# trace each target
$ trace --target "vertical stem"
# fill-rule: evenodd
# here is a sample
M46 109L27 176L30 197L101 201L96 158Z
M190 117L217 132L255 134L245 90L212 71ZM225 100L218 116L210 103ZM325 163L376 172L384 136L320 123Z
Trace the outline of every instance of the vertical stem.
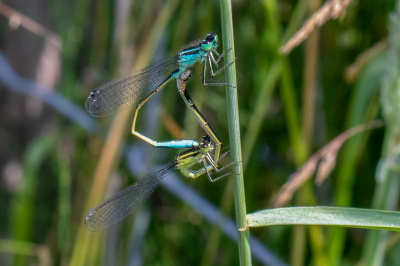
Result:
M314 130L315 110L315 105L317 85L318 60L319 36L319 29L317 29L312 33L311 33L306 42L306 47L304 80L303 101L303 134L307 145L308 151L312 150L312 142ZM310 2L310 13L314 13L320 6L320 0L314 0Z
M400 23L400 0L397 0L395 11L389 16L389 26L388 45L386 65L386 72L382 79L382 84L380 94L381 103L386 125L386 131L383 148L382 156L376 172L376 185L372 207L375 209L382 209L391 210L396 209L400 193L399 184L398 160L400 153L400 109L399 105L400 95L400 35L399 31ZM378 231L374 232L368 232L365 243L363 260L365 265L384 265L385 260L387 240L389 235L387 231Z
M311 33L306 42L305 61L304 83L302 107L302 116L303 118L302 131L305 143L307 158L312 150L313 146L315 111L315 106L317 90L318 57L319 55L319 30L318 28L312 33ZM316 226L309 227L310 242L314 260L316 265L329 265L327 256L324 245L324 234L320 227ZM321 0L311 0L309 3L309 8L311 14L317 11L321 4Z
M226 91L227 100L228 122L232 160L239 163L234 165L233 169L235 206L236 216L236 220L239 231L238 232L238 244L240 261L240 265L251 265L250 236L247 226L244 188L242 166L241 146L238 107L238 103L236 81L236 70L235 63L226 69L225 74L226 82L234 87L227 86ZM232 12L230 0L221 0L221 12L223 45L224 50L231 49L226 56L226 63L235 60L233 30Z

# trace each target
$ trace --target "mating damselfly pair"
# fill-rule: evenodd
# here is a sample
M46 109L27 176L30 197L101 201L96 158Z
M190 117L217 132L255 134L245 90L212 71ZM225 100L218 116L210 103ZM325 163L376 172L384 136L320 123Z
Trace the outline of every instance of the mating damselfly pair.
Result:
M147 137L136 131L135 128L138 112L145 102L149 99L170 81L174 79L183 82L190 76L192 67L196 62L203 63L202 78L202 84L209 86L217 86L230 85L226 83L206 78L207 64L209 65L211 76L215 76L235 62L234 61L219 65L220 60L224 57L226 50L220 54L215 50L218 46L218 35L209 33L204 40L196 40L183 47L177 55L158 62L151 66L134 73L130 76L122 79L109 82L92 91L86 102L86 109L95 117L111 115L116 113L136 104L131 133L155 147L182 148L188 148L188 150L178 154L174 161L159 168L143 179L129 187L90 211L86 218L86 225L89 230L96 230L108 227L124 218L129 214L147 198L151 195L162 179L174 169L178 169L185 177L194 178L206 173L212 183L229 174L225 174L213 180L209 172L214 171L218 172L232 165L231 163L219 169L218 164L220 160L227 155L229 151L220 156L221 142L207 121L196 107L184 86L179 91L185 103L207 134L200 143L193 140L179 140L158 142ZM191 167L200 163L205 166L197 171L193 171ZM213 65L220 68L214 72ZM214 158L209 154L214 151Z

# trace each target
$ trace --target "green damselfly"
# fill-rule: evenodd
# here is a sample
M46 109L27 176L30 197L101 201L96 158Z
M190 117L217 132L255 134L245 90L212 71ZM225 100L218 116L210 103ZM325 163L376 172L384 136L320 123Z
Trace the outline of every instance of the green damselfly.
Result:
M128 77L112 81L101 86L91 92L86 101L85 107L91 115L98 117L111 115L136 104L136 108L132 125L131 133L136 136L155 147L187 148L197 146L197 142L193 140L186 140L158 142L147 137L136 131L135 128L138 112L145 102L169 82L173 79L177 79L187 71L191 69L196 62L203 63L202 78L202 84L213 86L229 85L225 82L221 82L206 78L207 63L210 68L210 73L213 77L218 74L230 65L234 63L234 61L222 65L215 73L213 69L213 63L217 68L219 62L227 52L225 50L220 54L215 50L218 46L218 35L211 33L203 41L197 40L190 43L181 49L177 55L160 61L151 66L136 72ZM215 149L214 160L217 161L219 157L221 142L194 104L187 93L181 91L181 94L188 106L201 124L203 128L207 128L206 132L211 136L216 145Z
M120 221L129 215L151 195L158 186L162 179L175 169L180 170L183 175L188 178L196 178L206 173L210 182L214 182L230 174L230 173L223 174L213 179L211 171L219 172L233 165L234 161L218 169L217 164L212 158L209 152L213 151L213 146L208 135L203 137L198 146L186 150L178 154L173 161L158 168L143 179L121 191L98 206L92 209L86 217L85 222L86 228L90 231L95 231L104 229ZM204 167L196 171L192 170L192 167L201 163ZM221 155L220 160L224 158L229 152L229 150Z

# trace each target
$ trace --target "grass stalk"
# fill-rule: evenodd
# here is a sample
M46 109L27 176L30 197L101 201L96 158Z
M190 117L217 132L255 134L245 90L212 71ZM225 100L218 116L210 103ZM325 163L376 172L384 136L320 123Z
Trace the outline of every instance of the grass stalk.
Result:
M313 149L314 128L315 128L314 122L315 120L315 109L317 94L318 65L319 57L319 29L317 28L311 33L306 41L304 75L304 84L302 96L302 131L305 143L307 158ZM324 234L320 227L316 226L312 226L308 228L310 237L310 243L314 256L313 260L316 265L328 265L328 257L325 252L326 248L324 246ZM321 4L321 0L313 0L309 2L309 9L311 14L318 10Z
M59 191L58 202L58 215L59 219L58 224L58 248L60 253L64 259L67 255L67 247L69 246L71 237L71 230L70 226L71 216L71 179L70 164L69 159L64 153L58 153L54 156L57 156L57 167L59 175L58 184Z
M317 90L318 57L319 53L319 29L316 29L313 33L312 32L306 41L305 61L304 72L304 85L302 101L303 126L302 127L303 134L308 150L312 150L312 143L314 132L315 109L315 105ZM310 13L314 12L318 9L321 4L319 0L314 0L310 2Z
M379 112L379 103L377 95L378 93L380 78L383 74L383 71L386 60L382 55L368 63L368 65L360 75L359 79L355 87L352 99L349 105L351 107L347 116L347 128L370 121L376 118ZM356 136L347 143L342 151L343 157L338 165L338 178L335 190L335 206L346 207L351 205L354 192L353 188L357 174L356 170L364 152L367 148L367 141L370 133L363 134L365 135ZM342 255L344 250L346 234L346 229L335 227L330 229L328 245L329 259L332 265L342 265Z
M236 87L231 87L227 86L226 91L227 100L228 122L230 141L230 145L232 157L232 161L239 162L233 166L234 189L234 193L236 217L237 226L239 230L238 233L238 242L240 265L251 265L250 235L247 227L245 198L243 177L241 147L239 120L238 102L236 82L236 63L226 69L225 74L225 79L227 83ZM231 49L226 56L226 63L235 60L235 56L233 30L232 9L231 0L221 0L221 11L223 46L224 50Z
M372 207L378 209L382 209L391 210L396 209L399 197L399 176L397 159L399 156L399 150L400 144L399 140L400 132L400 108L398 103L400 96L400 80L399 76L400 70L400 62L399 58L400 52L400 35L398 29L400 25L400 1L396 1L396 11L390 16L389 27L389 41L388 46L386 72L382 80L382 85L380 94L383 112L386 124L386 129L381 161L377 167L376 176L377 180ZM384 265L385 254L387 241L389 235L389 231L370 231L367 236L364 249L364 259L365 265Z
M23 182L13 198L11 205L10 226L11 238L18 241L28 242L32 241L34 231L32 229L34 222L34 204L37 194L38 179L40 175L40 167L52 151L55 137L54 135L49 135L38 138L31 142L25 154L23 165ZM13 265L27 265L27 260L26 256L16 255L20 252L15 252L16 256L14 258Z
M306 139L301 128L301 120L299 114L299 109L296 103L296 97L290 64L288 58L282 54L277 56L282 62L281 85L281 91L283 106L287 123L290 143L293 148L294 159L297 167L304 163L308 156L309 150ZM293 265L302 265L304 260L305 244L306 240L303 226L296 226L294 229L291 261ZM265 1L265 5L269 24L272 32L275 33L273 39L278 46L280 38L281 32L279 26L279 20L276 2L272 1ZM311 184L309 181L299 192L296 197L297 204L302 205L315 205L315 200ZM312 227L309 232L313 250L318 254L318 262L323 261L325 256L319 253L324 249L319 246L320 241L323 237L323 231L318 227ZM291 24L296 22L301 13L305 12L306 8L301 4L298 8L298 14ZM307 108L311 110L312 108Z
M270 105L271 99L279 79L281 75L283 62L284 57L277 53L276 57L270 65L268 72L261 89L256 98L254 108L244 137L242 154L243 152L243 160L244 170L246 168L257 139L259 135L264 118ZM281 37L280 30L277 24L278 19L276 15L270 15L273 11L267 8L266 10L269 21L269 27L265 28L265 33L263 34L273 35L275 40L278 40L272 45L274 46L271 50L278 51L280 43L283 43L289 39L295 32L297 28L301 25L303 17L305 16L307 9L309 5L308 0L304 0L298 2L293 12L293 14L283 35L283 37ZM264 44L265 50L269 49L267 44ZM255 74L257 76L264 74ZM281 42L277 41L281 38Z

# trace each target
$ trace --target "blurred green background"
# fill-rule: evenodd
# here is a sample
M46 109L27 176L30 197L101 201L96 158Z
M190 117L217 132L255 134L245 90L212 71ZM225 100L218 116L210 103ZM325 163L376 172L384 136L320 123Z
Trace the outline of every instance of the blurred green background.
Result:
M219 1L173 0L81 0L71 1L49 0L14 0L0 2L0 114L0 265L239 265L237 244L186 202L160 187L145 204L139 215L132 215L106 232L90 235L84 229L84 218L89 209L173 158L177 150L154 149L129 133L133 112L123 112L115 117L92 119L83 108L90 91L113 79L127 75L165 57L176 54L183 45L195 39L203 39L209 31L221 35ZM353 1L339 19L329 21L318 30L318 34L303 43L286 56L278 54L279 47L288 40L323 2L315 0L285 1L262 0L254 1L234 0L232 4L242 143L247 213L272 207L272 200L291 173L295 172L312 154L346 129L382 117L380 97L381 83L389 63L386 56L389 16L395 9L395 1ZM348 141L339 153L336 168L320 187L309 182L290 202L291 206L318 205L372 208L376 183L375 171L381 157L385 129L378 129L360 134ZM252 237L256 238L278 258L276 262L297 265L318 265L315 257L326 256L329 265L354 265L362 259L367 230L322 227L323 238L318 245L306 228L295 231L290 225L268 228L251 229ZM188 139L198 140L204 133L187 109L177 91L175 82L171 82L144 106L139 114L139 130L157 140ZM224 87L206 87L201 84L201 66L197 65L187 85L193 99L226 146L229 141ZM231 177L211 184L204 176L195 180L182 180L229 217L235 218ZM399 234L390 234L385 265L400 265ZM397 209L398 201L395 195L390 208ZM262 261L253 257L253 265L265 265Z

